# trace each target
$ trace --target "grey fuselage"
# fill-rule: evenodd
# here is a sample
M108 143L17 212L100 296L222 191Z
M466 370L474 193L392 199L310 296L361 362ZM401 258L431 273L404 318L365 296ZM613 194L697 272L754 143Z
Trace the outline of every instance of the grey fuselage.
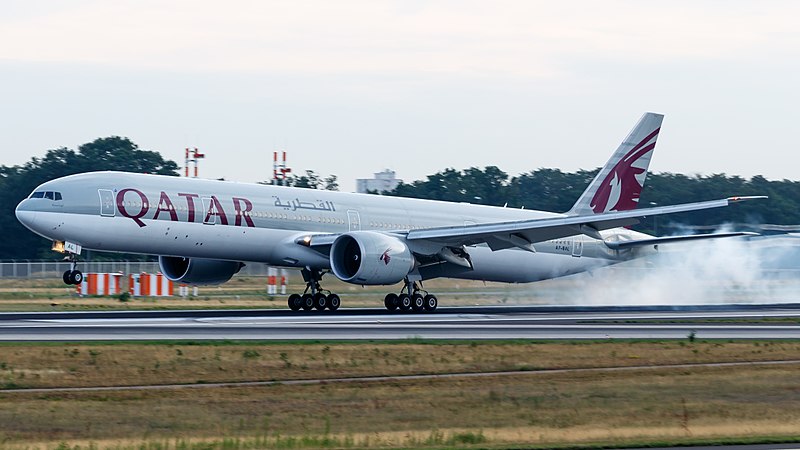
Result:
M560 217L557 213L417 199L326 191L287 187L117 172L91 172L59 178L43 184L34 191L58 192L61 198L27 198L17 206L17 217L27 228L51 240L71 242L92 250L265 263L278 266L330 269L328 255L297 244L297 240L312 234L329 233L336 234L357 230L370 230L398 235L414 229ZM466 247L473 264L472 268L445 263L419 267L423 279L443 277L509 282L529 282L572 274L630 259L645 252L611 250L603 241L580 235L535 244L535 253L514 248L495 251L484 245ZM603 239L636 239L648 236L622 228L602 232ZM410 250L418 252L411 241Z

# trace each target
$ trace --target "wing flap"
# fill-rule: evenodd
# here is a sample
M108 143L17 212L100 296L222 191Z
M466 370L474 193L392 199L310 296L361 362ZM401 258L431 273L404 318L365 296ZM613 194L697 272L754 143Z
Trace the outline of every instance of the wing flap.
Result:
M624 249L645 246L688 241L699 240L745 236L759 236L759 233L747 232L728 232L724 233L702 234L693 235L672 236L630 241L606 241L604 242L610 249Z

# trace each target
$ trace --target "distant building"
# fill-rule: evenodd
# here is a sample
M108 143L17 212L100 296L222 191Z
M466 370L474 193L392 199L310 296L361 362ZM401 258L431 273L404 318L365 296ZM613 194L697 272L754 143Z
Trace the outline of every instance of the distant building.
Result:
M396 188L402 180L395 178L395 171L386 169L381 172L375 173L373 179L357 179L356 192L361 193L366 193L369 191L374 191L381 192L390 191Z

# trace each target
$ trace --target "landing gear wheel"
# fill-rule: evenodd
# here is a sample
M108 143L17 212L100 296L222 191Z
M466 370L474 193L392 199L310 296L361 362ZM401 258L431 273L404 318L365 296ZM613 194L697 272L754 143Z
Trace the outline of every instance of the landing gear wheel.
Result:
M424 309L429 312L431 312L437 309L438 305L438 300L434 295L430 294L429 294L424 297Z
M302 297L298 294L291 294L288 298L288 304L289 308L293 311L297 311L301 309L302 305Z
M341 303L340 298L337 294L333 294L328 295L327 298L327 306L329 310L334 311L338 309Z
M307 311L312 309L314 306L314 299L312 295L310 294L304 294L301 298L301 305L302 309Z
M399 309L403 311L407 311L411 309L412 303L411 297L407 294L401 294L398 298L398 303Z
M314 308L315 308L320 311L325 309L326 308L328 304L326 295L323 294L318 292L313 296Z
M72 270L69 276L70 284L77 285L81 284L83 280L83 275L80 271L76 270Z
M414 312L419 312L423 311L425 303L424 304L424 299L422 295L417 293L412 296L411 301L412 299L412 304L411 306Z
M71 272L72 271L68 270L63 273L63 277L62 278L64 283L68 285L70 285L72 284L71 279Z
M388 311L395 311L398 307L399 300L398 295L393 293L390 293L385 296L385 300L384 302L385 306Z
M300 307L304 310L309 311L313 309L320 311L327 309L332 311L338 309L341 305L341 300L339 296L328 290L322 288L320 282L322 278L327 272L323 270L306 267L300 271L306 284L306 287L300 301Z

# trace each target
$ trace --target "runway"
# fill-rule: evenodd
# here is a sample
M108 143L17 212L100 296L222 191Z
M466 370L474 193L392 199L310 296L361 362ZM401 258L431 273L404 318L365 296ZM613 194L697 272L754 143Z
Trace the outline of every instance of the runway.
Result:
M800 304L778 305L740 305L672 308L668 306L658 307L529 307L443 308L432 314L392 314L380 309L343 309L332 313L248 310L52 313L0 313L0 341L158 340L360 340L435 339L531 339L535 340L606 339L686 339L692 332L697 339L800 339Z

